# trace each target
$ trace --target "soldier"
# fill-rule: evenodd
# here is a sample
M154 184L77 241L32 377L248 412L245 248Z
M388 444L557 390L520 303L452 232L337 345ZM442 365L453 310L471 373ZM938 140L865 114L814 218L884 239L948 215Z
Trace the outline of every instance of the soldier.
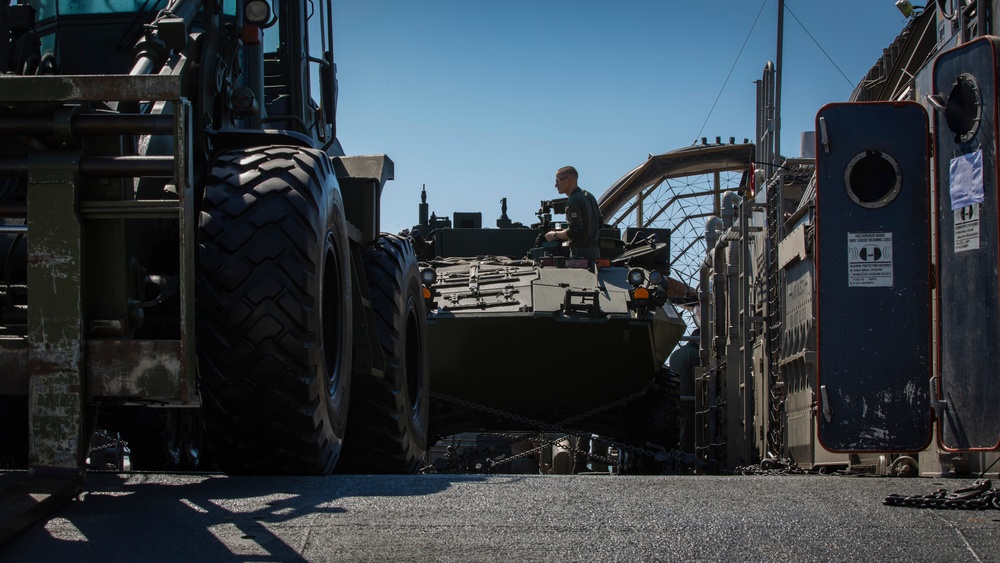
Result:
M568 196L566 211L568 227L562 230L552 230L545 234L545 241L565 240L569 242L570 256L574 258L586 258L591 260L601 257L598 245L602 216L596 199L592 194L578 187L578 172L574 167L566 166L557 170L555 186L560 194Z

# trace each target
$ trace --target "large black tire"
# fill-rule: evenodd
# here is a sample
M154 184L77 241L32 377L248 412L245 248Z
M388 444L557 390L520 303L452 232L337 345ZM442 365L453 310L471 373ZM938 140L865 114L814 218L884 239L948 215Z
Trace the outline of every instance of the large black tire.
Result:
M627 444L646 451L657 451L651 444L659 445L668 452L679 448L680 421L679 396L679 378L677 373L663 367L658 373L651 387L640 400L638 407L641 414L641 428L633 435ZM646 475L663 473L666 467L663 463L656 461L655 457L639 451L626 451L620 457L618 470L619 474Z
M221 469L232 474L330 474L338 460L346 424L350 386L352 310L348 245L342 201L330 159L320 151L294 146L268 146L229 152L218 157L205 190L198 235L197 336L201 398L210 451Z
M363 252L364 268L371 292L379 344L386 358L386 367L383 377L366 376L354 378L348 432L339 471L374 473L412 473L420 469L427 447L428 434L429 384L426 348L426 314L416 256L409 240L384 233L377 245Z

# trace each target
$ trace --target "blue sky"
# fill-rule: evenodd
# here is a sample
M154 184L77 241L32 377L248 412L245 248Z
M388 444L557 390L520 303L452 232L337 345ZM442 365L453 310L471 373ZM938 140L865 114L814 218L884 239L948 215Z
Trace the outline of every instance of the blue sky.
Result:
M395 162L395 179L388 183L382 198L382 230L395 233L416 223L421 186L426 184L431 211L448 216L457 211L482 211L484 226L493 226L500 213L499 199L507 197L511 220L531 224L540 200L559 196L552 184L557 167L573 164L580 172L580 185L599 196L615 181L651 154L666 152L689 145L699 137L753 139L755 127L755 85L767 61L776 60L777 0L620 1L338 0L334 3L336 58L339 82L338 135L348 155L385 153ZM891 0L786 0L782 102L782 154L798 156L800 132L812 129L816 111L825 103L844 100L907 23Z

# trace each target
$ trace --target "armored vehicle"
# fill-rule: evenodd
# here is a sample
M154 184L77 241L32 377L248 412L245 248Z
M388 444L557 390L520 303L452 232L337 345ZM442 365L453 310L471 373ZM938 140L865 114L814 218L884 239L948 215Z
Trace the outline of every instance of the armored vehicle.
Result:
M378 199L394 168L387 156L346 157L336 132L337 89L332 42L333 15L330 1L200 0L32 1L2 7L4 39L0 44L0 162L3 272L0 353L0 392L13 407L4 409L3 440L24 450L15 459L36 469L81 473L94 425L128 439L136 463L148 469L196 469L206 448L219 468L232 473L326 474L335 469L399 472L415 471L426 448L428 400L424 328L426 320L415 254L408 239L379 233Z
M537 223L528 228L507 219L505 200L496 229L483 229L479 213L455 213L454 221L427 215L426 195L422 196L420 223L411 232L421 253L421 273L426 301L432 397L430 427L432 439L461 432L529 431L567 434L596 435L615 441L637 461L677 448L677 380L663 365L687 327L669 299L669 231L647 232L626 231L626 244L617 229L602 230L601 258L593 261L570 258L566 248L538 236L553 227L552 214L564 213L565 199L542 201Z

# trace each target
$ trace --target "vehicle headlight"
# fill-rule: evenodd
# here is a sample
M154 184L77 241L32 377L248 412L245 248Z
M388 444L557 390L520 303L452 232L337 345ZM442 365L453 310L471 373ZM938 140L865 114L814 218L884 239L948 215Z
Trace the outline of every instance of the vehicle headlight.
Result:
M245 20L250 23L257 25L262 25L268 22L271 16L271 9L269 3L264 0L251 0L245 4L244 13Z
M634 287L638 287L644 283L645 279L645 274L643 270L638 268L634 268L628 272L627 277L628 283Z
M650 272L649 277L649 282L655 286L661 286L664 280L664 275L660 272L655 270Z
M436 281L436 271L432 268L424 268L420 273L422 285L428 286L433 285Z

